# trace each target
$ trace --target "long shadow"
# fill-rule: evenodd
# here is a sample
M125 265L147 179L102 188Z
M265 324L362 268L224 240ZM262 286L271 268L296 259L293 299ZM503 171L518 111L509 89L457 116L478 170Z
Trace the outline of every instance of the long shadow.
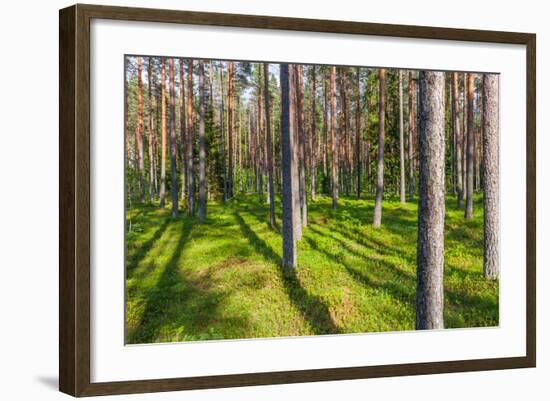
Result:
M138 265L140 261L144 259L148 252L152 249L154 245L162 236L166 230L171 220L170 218L165 218L162 224L147 241L137 247L132 253L127 255L126 264L126 268L127 274L135 269Z
M410 286L412 286L412 290L408 289L408 285L403 284L403 285L398 284L399 280L395 280L396 282L385 279L383 283L377 282L367 275L366 272L362 272L352 266L342 258L340 258L322 248L310 237L304 236L304 239L307 241L311 248L325 255L327 258L344 267L351 277L364 286L374 289L379 289L389 293L393 297L411 305L414 307L415 298L414 285L411 281L411 278L403 274ZM396 273L394 269L388 270L388 268L384 268L389 274L394 275Z
M339 334L341 331L332 318L329 309L320 297L308 293L302 286L298 277L293 269L279 270L279 272L290 300L296 306L303 316L309 323L315 334ZM274 263L279 266L281 265L281 257L263 240L255 233L238 212L234 212L235 217L243 233L247 238L250 243L265 259Z
M245 328L249 326L248 320L240 316L222 316L222 308L224 301L229 295L229 291L220 289L214 278L215 269L210 268L195 272L188 269L184 275L181 271L182 264L180 260L183 251L188 243L195 222L191 220L184 222L176 245L171 258L164 268L157 283L153 288L144 291L145 295L145 305L138 324L133 332L127 334L127 343L131 344L173 341L205 340L229 338L239 338L243 336L220 331L216 332L216 327L240 327ZM165 338L162 329L166 330L172 337Z

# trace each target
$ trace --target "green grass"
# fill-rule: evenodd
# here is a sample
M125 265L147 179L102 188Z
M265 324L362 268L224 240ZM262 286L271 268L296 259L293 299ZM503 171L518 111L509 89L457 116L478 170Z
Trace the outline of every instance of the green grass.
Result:
M201 223L182 212L178 218L170 218L169 204L163 211L154 206L132 206L127 209L126 322L127 343L146 343L217 339L230 339L323 334L413 330L415 322L416 250L417 204L385 201L383 205L383 226L378 229L371 228L374 200L341 199L338 211L331 211L329 198L321 197L309 204L309 223L298 246L298 270L284 273L280 266L282 241L279 230L272 230L268 223L268 204L260 205L256 196L241 196L225 205L209 202L207 222ZM482 273L483 239L483 215L481 198L476 198L474 219L467 221L463 219L463 212L456 209L454 198L447 201L445 252L445 326L449 328L498 326L498 282L485 280Z

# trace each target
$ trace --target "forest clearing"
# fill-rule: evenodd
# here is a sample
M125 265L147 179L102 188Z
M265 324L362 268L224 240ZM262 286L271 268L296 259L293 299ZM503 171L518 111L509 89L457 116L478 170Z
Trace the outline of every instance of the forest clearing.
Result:
M493 74L234 61L128 56L125 63L126 247L126 340L128 344L479 327L499 326L499 138L498 75Z

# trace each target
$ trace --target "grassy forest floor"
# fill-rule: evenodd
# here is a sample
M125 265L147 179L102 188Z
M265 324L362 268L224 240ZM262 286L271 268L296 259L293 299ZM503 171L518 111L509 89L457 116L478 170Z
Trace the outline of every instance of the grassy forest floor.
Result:
M331 198L321 197L309 202L309 224L298 244L298 270L283 274L280 264L282 253L282 239L279 231L272 230L268 223L269 205L259 205L257 196L241 196L225 205L209 202L207 220L202 224L182 212L178 218L171 218L169 204L163 211L154 206L130 206L127 211L127 224L126 334L128 343L145 343L217 339L228 339L321 334L414 330L415 320L417 205L410 203L403 205L396 201L384 201L382 224L380 230L371 227L374 203L372 199L341 198L338 211L331 211ZM445 248L445 326L449 328L498 325L498 282L484 280L482 272L483 244L483 214L481 197L476 197L474 219L465 221L453 197L447 200Z

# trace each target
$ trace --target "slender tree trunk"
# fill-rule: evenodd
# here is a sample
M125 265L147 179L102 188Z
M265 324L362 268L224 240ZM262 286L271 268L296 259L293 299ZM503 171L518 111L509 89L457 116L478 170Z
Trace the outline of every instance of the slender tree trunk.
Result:
M332 151L331 149L332 157L332 209L336 209L338 204L339 168L338 169L339 161L338 153L339 151L339 135L337 131L336 99L335 93L336 89L336 67L332 66L330 72L330 98L331 120L331 139Z
M467 165L466 178L467 182L466 189L466 201L465 218L469 219L473 217L473 201L474 179L474 109L473 105L474 95L474 74L468 72L467 79L468 112L467 125Z
M199 220L204 221L206 218L206 154L205 131L205 92L204 61L200 59L199 64Z
M445 73L422 71L419 74L420 120L419 164L420 170L418 219L417 262L416 323L416 329L443 329L444 289L443 283L444 273L444 230L445 208Z
M144 145L143 141L144 133L143 106L143 97L142 93L143 89L142 76L142 57L137 57L137 87L138 85L137 93L138 101L137 124L136 135L138 150L139 176L140 196L140 200L143 204L145 201L145 179L144 156Z
M281 147L282 191L282 225L283 247L283 267L293 269L297 268L296 242L294 227L295 214L293 210L295 204L294 199L293 182L295 175L292 170L295 169L293 151L294 142L293 133L293 117L291 116L290 103L292 96L290 92L289 77L289 68L288 64L280 64L280 71L281 99Z
M311 124L310 141L311 145L310 156L310 196L312 200L315 199L316 193L316 176L315 172L317 161L317 157L318 153L316 150L316 146L318 143L318 139L316 131L316 66L314 65L312 66L311 99Z
M356 184L357 198L359 199L361 195L361 143L362 145L361 137L360 100L360 68L357 68L356 91L355 97L356 102L355 107L355 154L356 176Z
M296 69L294 65L290 65L289 68L290 102L291 134L293 137L293 145L292 149L293 163L292 175L293 173L292 188L294 206L293 210L294 214L294 227L295 239L298 241L302 239L302 230L301 207L300 200L299 167L299 134L298 122L297 101Z
M328 97L327 82L326 77L323 77L323 96L324 100L323 115L323 153L322 151L323 157L323 173L325 180L328 174L327 164L328 142L328 114L329 102Z
M188 108L187 116L188 120L187 126L188 130L187 151L187 159L188 167L187 165L188 187L188 213L191 217L195 215L195 196L194 171L194 122L193 99L193 59L188 59L188 77L187 81L188 87L188 100L187 104Z
M415 190L414 175L414 140L413 142L415 120L414 115L414 92L413 90L414 84L412 71L409 71L408 76L408 144L409 178L409 199L412 201L414 197Z
M222 69L220 64L219 74L220 96L221 100L220 109L220 137L221 149L222 169L223 191L223 199L224 203L228 201L227 182L227 167L225 145L226 142L225 133L224 98L224 90L223 74Z
M500 220L499 199L499 77L495 74L483 74L483 166L484 214L484 265L483 269L485 277L495 279L499 277L500 264L499 253Z
M166 180L166 144L167 140L166 113L166 69L165 60L163 57L161 60L161 173L160 196L160 207L164 208L165 204Z
M172 212L171 210L172 217L176 217L178 213L178 198L177 179L176 156L176 129L175 124L176 116L175 107L174 68L174 58L169 58L169 80L170 102L170 153L171 175Z
M257 169L259 200L262 205L264 201L263 167L262 169L265 159L264 151L263 146L263 126L261 93L261 80L262 73L258 64L258 76L257 97L256 95L257 105L256 109L257 113L257 136L258 140L257 145L258 155L259 153L258 163L256 167Z
M270 108L269 74L269 65L265 63L263 64L264 74L264 93L265 109L266 131L267 157L268 173L268 186L270 210L270 224L272 228L276 228L275 208L273 176L272 137L271 129Z
M154 97L152 91L153 84L152 77L152 59L150 56L148 59L148 107L149 111L148 138L148 145L149 167L149 174L148 197L149 203L152 203L153 199L154 171L153 141L153 132L155 132L155 125L154 110L153 101Z
M295 65L295 79L296 97L297 111L299 147L298 151L299 155L299 182L300 202L302 223L302 227L307 227L308 223L307 198L306 183L306 143L304 117L304 110L303 100L304 96L303 83L303 71L301 65Z
M187 148L186 131L187 133L186 124L186 114L185 91L184 66L184 60L179 58L180 76L180 128L181 156L181 178L182 184L181 199L183 203L186 199L187 177Z
M405 186L405 165L404 142L404 134L403 111L403 95L402 70L399 70L399 134L400 158L400 199L401 203L406 203Z
M464 202L467 192L467 149L468 115L467 82L467 73L463 73L463 92L462 96L463 100L462 123L462 170L463 174L462 185L462 192L463 200Z
M234 181L233 164L233 155L234 151L233 136L233 83L234 67L233 62L228 62L228 90L227 99L228 103L227 108L228 118L227 116L228 124L228 139L229 145L228 154L229 152L228 163L227 191L229 199L233 197L233 185Z
M382 203L384 187L384 156L385 134L385 69L379 69L379 106L378 143L377 166L376 195L375 202L373 225L375 227L380 227L382 218Z
M133 163L132 158L131 149L128 116L129 118L128 102L129 92L128 88L129 84L127 74L129 61L125 60L125 76L124 117L124 130L125 134L126 156L126 171L129 173L125 176L127 187L127 192L126 194L128 203L131 204L132 201L133 189L131 173L131 168Z
M454 135L456 139L456 174L457 178L456 182L457 196L457 208L461 209L463 200L464 198L463 189L462 156L462 145L461 124L459 116L459 96L458 73L453 71L452 76L452 116Z

